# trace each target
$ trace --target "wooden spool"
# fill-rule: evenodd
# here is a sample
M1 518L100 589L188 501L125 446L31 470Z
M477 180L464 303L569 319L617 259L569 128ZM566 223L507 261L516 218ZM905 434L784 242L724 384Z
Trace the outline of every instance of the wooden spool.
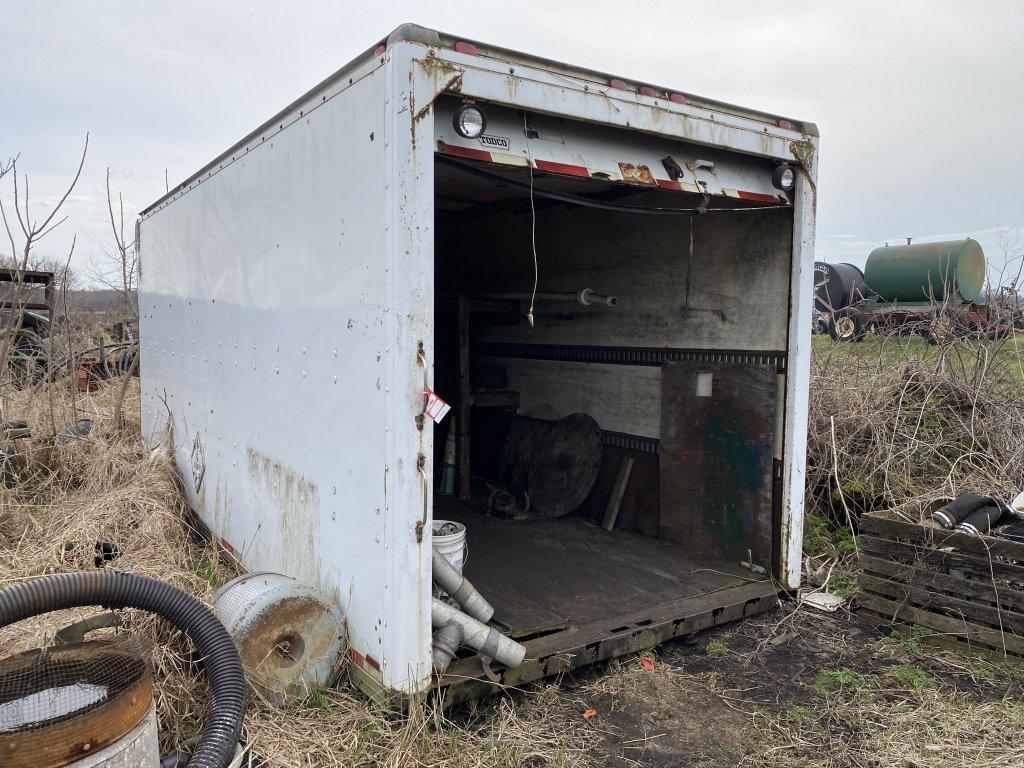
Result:
M529 492L532 505L542 516L555 518L564 516L576 510L586 499L597 478L602 462L601 430L596 421L586 413L576 413L564 418L551 427L534 454L529 471Z

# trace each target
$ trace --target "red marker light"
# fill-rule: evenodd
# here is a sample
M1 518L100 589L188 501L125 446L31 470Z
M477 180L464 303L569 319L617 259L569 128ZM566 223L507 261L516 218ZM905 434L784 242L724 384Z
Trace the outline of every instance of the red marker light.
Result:
M651 97L656 97L657 95L654 89L648 86L641 86L638 90L639 94Z
M671 93L669 96L669 101L674 103L687 105L688 101L684 95L677 93Z
M779 119L777 122L777 126L782 129L789 130L795 130L792 122L786 119Z
M620 79L614 78L609 81L609 86L613 89L621 90L626 91L630 90L626 82Z
M478 49L474 44L463 41L457 41L453 47L455 51L464 54L474 56L478 55Z
M386 44L379 44L375 49L373 54L375 58L381 56L386 52Z

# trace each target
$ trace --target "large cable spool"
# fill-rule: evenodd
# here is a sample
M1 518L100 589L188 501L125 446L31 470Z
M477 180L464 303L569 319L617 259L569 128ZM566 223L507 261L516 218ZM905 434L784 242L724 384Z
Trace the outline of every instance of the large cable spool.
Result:
M857 302L866 297L867 289L863 272L853 264L845 263L837 263L815 262L814 271L815 309L821 312L835 312Z
M272 573L254 573L241 576L227 583L213 596L213 611L226 627L237 647L249 682L267 701L276 706L283 706L327 682L343 649L343 617L339 606L315 589L285 575Z
M562 517L576 510L587 498L599 474L603 453L600 427L594 419L585 413L576 413L563 418L551 427L533 454L529 471L529 491L531 504L544 517Z

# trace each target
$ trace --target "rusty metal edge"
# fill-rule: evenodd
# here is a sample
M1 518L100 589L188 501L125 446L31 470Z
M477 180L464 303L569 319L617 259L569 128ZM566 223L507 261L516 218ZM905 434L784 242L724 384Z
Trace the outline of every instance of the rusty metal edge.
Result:
M57 768L79 760L114 743L137 726L147 715L153 703L153 677L147 664L137 682L103 704L77 717L57 723L52 726L24 732L4 734L0 740L0 764L6 768Z

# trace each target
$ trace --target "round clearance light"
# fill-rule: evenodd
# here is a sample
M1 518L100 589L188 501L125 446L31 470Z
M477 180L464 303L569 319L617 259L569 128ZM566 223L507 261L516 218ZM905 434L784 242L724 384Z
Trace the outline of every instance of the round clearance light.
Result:
M484 133L486 126L486 118L481 108L474 104L468 103L459 107L454 114L453 121L455 131L464 138L475 139L479 137Z
M782 164L775 169L772 176L772 183L774 187L785 192L791 191L795 184L796 176L795 169L791 166L787 164Z

